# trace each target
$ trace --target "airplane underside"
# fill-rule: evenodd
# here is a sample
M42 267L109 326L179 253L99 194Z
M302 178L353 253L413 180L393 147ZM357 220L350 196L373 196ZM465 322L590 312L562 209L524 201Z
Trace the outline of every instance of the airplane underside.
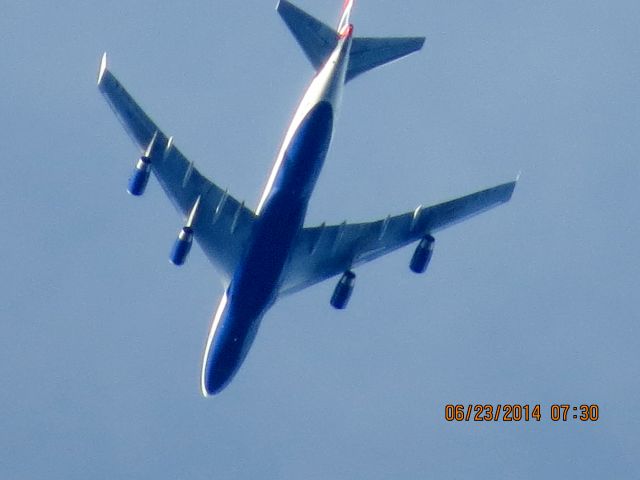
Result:
M242 364L256 336L264 314L277 299L334 276L341 275L330 303L337 309L345 308L355 284L354 268L406 245L418 242L409 266L413 272L424 273L433 253L435 232L485 211L509 200L517 182L510 182L429 207L420 206L406 213L367 223L303 227L308 204L329 149L345 84L364 72L419 50L425 44L422 37L390 38L354 37L350 17L353 0L346 0L337 29L333 29L285 0L280 0L277 9L317 72L301 101L289 127L260 201L255 212L206 178L176 147L172 137L165 135L137 104L107 67L106 53L101 61L97 84L113 110L142 152L129 183L129 192L134 196L143 195L151 172L156 176L165 192L185 219L169 258L175 265L183 265L195 239L223 279L225 290L212 321L204 352L201 374L201 389L205 396L217 394L227 386Z
M264 208L254 227L253 238L246 255L235 273L226 295L222 300L226 304L217 325L215 316L212 326L214 333L205 351L202 385L203 391L208 395L221 391L230 381L242 364L257 333L261 319L268 308L275 302L280 278L296 235L303 225L310 196L328 151L333 129L333 110L330 103L322 100L311 110L301 124L285 155L282 168L277 176Z

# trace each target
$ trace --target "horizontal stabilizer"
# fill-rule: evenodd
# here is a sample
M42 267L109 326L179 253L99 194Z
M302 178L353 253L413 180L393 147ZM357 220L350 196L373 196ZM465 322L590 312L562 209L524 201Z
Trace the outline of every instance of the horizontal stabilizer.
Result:
M277 7L278 12L295 38L302 48L307 57L316 70L319 70L323 65L337 45L338 39L336 32L330 27L323 23L286 0L280 0Z
M346 79L348 81L365 72L379 66L401 58L421 49L425 41L425 37L407 37L405 38L355 38L352 45Z

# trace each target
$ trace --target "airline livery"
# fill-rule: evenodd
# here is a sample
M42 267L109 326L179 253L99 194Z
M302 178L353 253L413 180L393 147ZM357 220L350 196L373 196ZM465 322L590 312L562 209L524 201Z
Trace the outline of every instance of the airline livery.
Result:
M169 257L175 265L183 265L195 238L223 279L225 290L212 321L204 352L201 377L202 392L206 397L218 393L227 386L242 364L253 342L264 314L278 298L341 274L330 302L337 309L345 308L353 290L355 279L354 268L413 242L418 242L409 267L418 274L425 271L432 255L435 232L507 201L511 198L516 182L510 182L431 207L419 207L407 213L368 223L304 227L307 206L330 146L345 84L364 72L419 50L425 41L422 37L392 38L355 38L350 18L354 0L346 0L336 31L285 0L280 0L277 9L317 72L296 111L285 136L257 208L253 211L203 176L195 166L181 154L171 137L164 134L136 103L108 69L104 54L98 76L98 88L142 152L127 187L131 195L142 195L152 171L185 221Z

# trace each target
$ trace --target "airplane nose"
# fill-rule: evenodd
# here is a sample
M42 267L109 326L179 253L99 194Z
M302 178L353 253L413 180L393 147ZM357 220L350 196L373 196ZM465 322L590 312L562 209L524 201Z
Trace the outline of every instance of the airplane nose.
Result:
M223 320L211 337L208 343L203 360L202 373L202 393L206 397L220 393L230 382L240 367L245 354L246 334L241 330L239 331L234 323L235 319L229 308L225 313Z
M228 348L230 345L214 345L209 354L204 360L202 371L202 392L205 397L213 396L221 392L230 382L239 368L239 357L234 348Z
M235 305L232 299L225 294L222 299L213 320L203 358L201 377L201 387L203 395L207 397L220 393L232 380L246 357L256 335L261 317L253 312L244 310Z
M230 322L230 307L227 292L222 297L211 326L204 353L201 374L201 386L202 394L207 397L220 393L230 381L235 371L235 362L232 353L228 351L228 346L226 328Z
M253 328L248 331L243 330L220 331L219 335L215 335L205 356L202 369L202 392L205 397L216 395L226 388L240 368L254 339L257 328Z
M204 367L202 383L202 392L205 397L209 397L220 393L229 384L233 374L228 372L216 372L214 368L209 367L209 365L205 365Z

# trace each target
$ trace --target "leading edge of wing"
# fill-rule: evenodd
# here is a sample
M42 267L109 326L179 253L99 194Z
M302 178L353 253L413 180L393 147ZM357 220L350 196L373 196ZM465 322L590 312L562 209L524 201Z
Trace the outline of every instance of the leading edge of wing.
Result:
M166 194L179 212L185 216L190 212L196 200L200 198L198 213L193 226L195 238L199 242L207 256L221 274L228 280L240 259L245 245L249 238L255 214L247 207L205 177L179 150L175 145L172 138L164 134L135 101L118 80L108 69L106 52L102 57L97 80L98 87L109 105L127 132L142 152L149 150L152 170ZM150 149L149 146L155 137Z
M426 208L420 206L413 211L373 222L304 228L299 234L291 257L287 266L280 294L284 295L295 292L350 269L368 262L418 240L427 234L431 234L479 214L510 200L517 183L516 180Z

